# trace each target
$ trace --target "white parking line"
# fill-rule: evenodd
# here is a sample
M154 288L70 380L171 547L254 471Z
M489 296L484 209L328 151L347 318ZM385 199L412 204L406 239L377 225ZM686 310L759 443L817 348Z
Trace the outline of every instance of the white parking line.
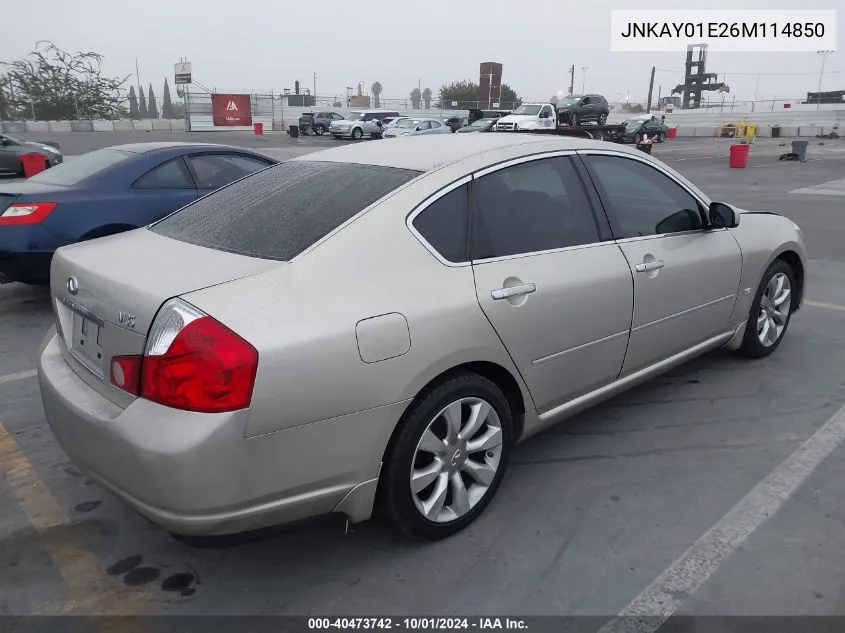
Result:
M26 379L34 377L37 375L37 370L28 370L21 372L8 374L0 376L0 384L8 383Z
M747 539L753 532L776 513L799 487L814 471L845 439L845 407L842 407L813 435L744 497L719 521L613 619L600 629L598 633L653 633L683 605Z

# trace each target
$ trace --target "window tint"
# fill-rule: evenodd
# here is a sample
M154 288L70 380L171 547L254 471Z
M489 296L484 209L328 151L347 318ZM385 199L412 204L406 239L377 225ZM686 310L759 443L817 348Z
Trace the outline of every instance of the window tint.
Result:
M695 198L677 183L657 170L636 160L617 157L592 155L586 158L604 203L621 238L652 235L702 228L703 224L700 207Z
M430 123L430 127L433 129L439 128L442 127L441 123L435 121L431 121Z
M108 168L112 167L133 157L138 157L136 153L112 149L100 149L77 156L73 160L63 163L29 178L27 182L63 186L74 186Z
M337 120L342 120L343 118L344 117L337 113L332 113L331 116L332 119Z
M195 189L194 182L183 160L179 157L168 161L146 173L137 180L132 186L137 189Z
M505 168L477 179L473 186L473 195L478 217L478 225L473 244L473 259L480 259L541 251L600 242L597 225L581 182L569 158L556 157L542 159Z
M419 123L418 128L421 130L426 130L431 129L431 122L429 121L423 121Z
M253 158L231 154L201 154L187 157L195 174L197 187L201 189L214 189L222 187L236 180L267 167L270 163Z
M420 174L416 171L360 164L292 160L265 170L213 193L165 218L151 227L152 231L168 237L204 247L267 259L288 261L374 202Z
M464 185L442 196L423 210L413 221L413 226L432 247L446 260L455 263L467 261L468 186Z

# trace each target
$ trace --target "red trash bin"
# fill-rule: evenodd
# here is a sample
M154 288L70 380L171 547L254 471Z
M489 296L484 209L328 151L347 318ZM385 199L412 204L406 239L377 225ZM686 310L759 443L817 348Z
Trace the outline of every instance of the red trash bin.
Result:
M668 127L667 139L676 139L677 137L677 127Z
M47 163L45 158L43 155L35 153L28 153L20 156L24 177L28 178L44 171L47 169Z
M263 123L257 122L255 123L254 124L254 131L255 135L263 135Z
M729 164L730 168L747 168L750 145L746 144L735 144L730 146L730 151Z

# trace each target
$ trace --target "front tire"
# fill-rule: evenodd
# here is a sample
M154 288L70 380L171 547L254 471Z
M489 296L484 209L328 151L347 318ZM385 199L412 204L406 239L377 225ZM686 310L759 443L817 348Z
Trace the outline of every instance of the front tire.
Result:
M607 121L608 117L608 114L603 112L599 116L597 121L599 126L600 125L605 125Z
M315 131L316 135L321 136L326 132L326 128L322 124L318 124L315 129Z
M462 530L480 516L497 491L506 471L514 439L513 415L505 395L495 383L477 374L467 372L453 375L429 389L405 412L386 456L381 481L381 498L386 516L395 529L404 535L429 540L442 539Z
M361 128L355 128L352 132L352 136L353 140L358 141L362 139L363 137L363 132Z
M777 260L769 266L764 274L751 307L742 344L738 351L741 355L751 358L763 358L773 353L780 344L787 330L791 317L791 311L793 298L792 293L797 287L794 270L785 261Z
M574 112L569 115L569 121L570 125L574 127L578 125L579 123L579 118L577 113Z

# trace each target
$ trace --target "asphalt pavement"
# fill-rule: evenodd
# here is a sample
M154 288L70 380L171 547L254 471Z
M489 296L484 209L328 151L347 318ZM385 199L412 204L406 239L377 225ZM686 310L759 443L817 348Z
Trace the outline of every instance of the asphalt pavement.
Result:
M748 169L728 169L728 142L721 139L682 139L655 146L654 155L673 166L714 198L787 215L804 229L810 257L806 307L795 316L781 348L770 358L750 362L719 350L538 435L518 447L503 486L485 514L464 532L436 544L401 541L375 521L347 528L342 517L330 517L239 539L220 539L200 548L176 540L87 479L58 448L45 422L34 373L36 349L52 318L46 290L11 284L0 289L0 614L96 614L239 615L243 614L350 615L613 615L660 609L667 613L707 615L845 615L845 446L845 190L845 141L812 141L806 163L778 161L789 140L765 139L752 146ZM245 144L284 158L335 145L334 139L221 134L188 135L187 139ZM68 154L135 140L183 137L177 133L52 135Z

